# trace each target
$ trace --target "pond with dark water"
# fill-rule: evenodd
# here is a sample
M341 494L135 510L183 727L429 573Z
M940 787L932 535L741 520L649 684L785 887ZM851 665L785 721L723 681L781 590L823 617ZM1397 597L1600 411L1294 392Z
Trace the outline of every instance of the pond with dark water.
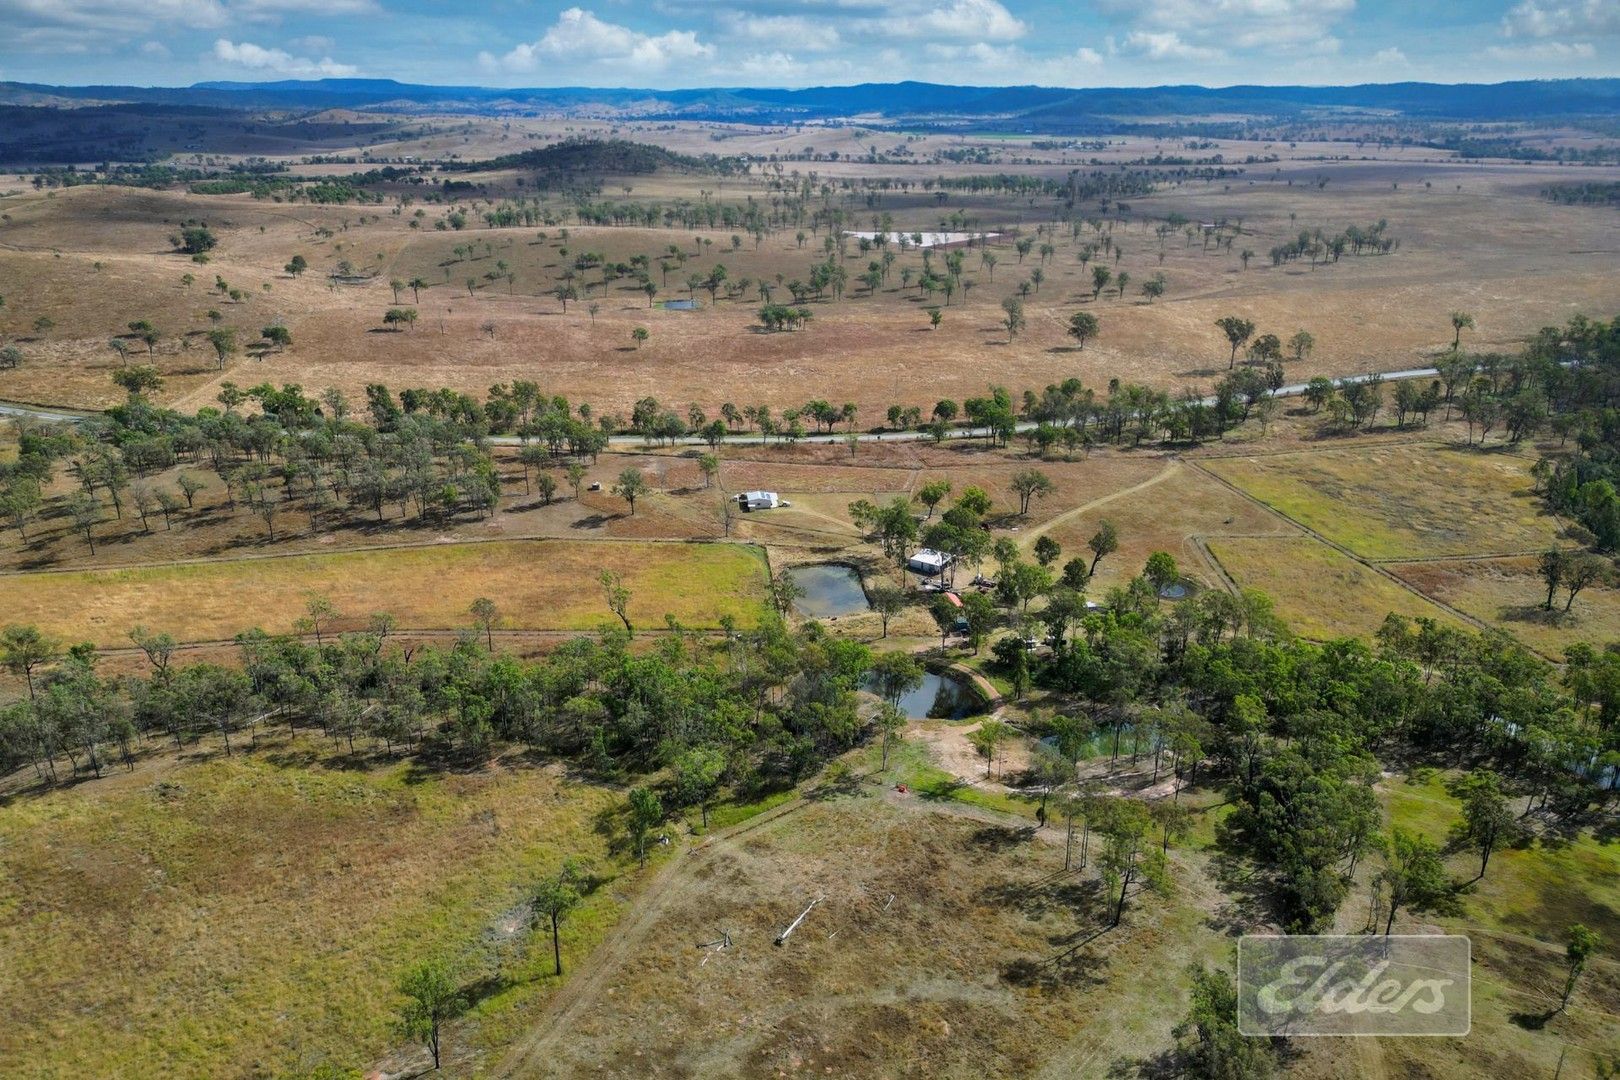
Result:
M792 567L786 572L803 595L794 602L799 613L811 618L821 619L861 613L869 610L869 603L858 572L851 566L835 563L827 563Z
M925 673L920 685L900 699L899 708L910 719L931 719L960 720L983 712L983 702L978 692L966 680L950 674L941 674L930 671Z

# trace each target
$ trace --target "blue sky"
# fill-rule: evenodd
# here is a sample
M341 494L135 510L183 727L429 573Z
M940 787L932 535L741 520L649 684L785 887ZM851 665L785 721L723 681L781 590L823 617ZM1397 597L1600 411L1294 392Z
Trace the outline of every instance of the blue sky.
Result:
M706 0L489 0L471 4L454 0L0 0L0 80L181 85L204 79L259 80L332 76L393 77L404 81L509 86L792 86L909 79L989 85L1027 83L1079 86L1264 83L1335 83L1428 80L1452 82L1620 74L1620 0L839 0L761 0L747 5Z

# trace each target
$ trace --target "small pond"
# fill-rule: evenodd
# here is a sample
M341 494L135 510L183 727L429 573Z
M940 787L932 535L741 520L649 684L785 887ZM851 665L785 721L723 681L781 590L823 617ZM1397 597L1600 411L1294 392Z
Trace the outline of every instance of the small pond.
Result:
M675 311L686 311L697 310L699 306L697 301L690 299L675 299L663 301L661 305L663 309Z
M910 719L933 719L960 720L983 711L983 705L978 692L964 680L954 675L931 672L925 672L920 686L900 699L899 708Z
M1184 582L1172 582L1162 587L1159 591L1159 596L1164 599L1173 600L1183 599L1190 595L1190 588Z
M860 613L869 610L869 603L859 575L855 569L845 564L827 563L792 567L787 571L791 579L804 594L794 603L799 612L807 617L820 619Z

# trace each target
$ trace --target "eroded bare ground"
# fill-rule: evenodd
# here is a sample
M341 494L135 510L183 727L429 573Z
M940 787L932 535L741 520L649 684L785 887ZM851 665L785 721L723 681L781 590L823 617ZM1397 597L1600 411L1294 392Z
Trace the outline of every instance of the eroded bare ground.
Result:
M1129 915L1123 927L1102 934L1096 877L1062 874L1062 836L1004 814L853 784L813 793L801 806L731 839L717 840L672 868L613 942L561 993L537 1029L514 1050L499 1074L528 1076L590 1073L681 1077L801 1075L1029 1075L1068 1068L1080 1076L1140 1045L1164 1045L1179 1010L1172 984L1188 960L1217 950L1220 934L1201 926L1202 884ZM808 904L819 901L782 947L772 941ZM730 934L730 948L703 947ZM1129 971L1141 977L1112 982Z

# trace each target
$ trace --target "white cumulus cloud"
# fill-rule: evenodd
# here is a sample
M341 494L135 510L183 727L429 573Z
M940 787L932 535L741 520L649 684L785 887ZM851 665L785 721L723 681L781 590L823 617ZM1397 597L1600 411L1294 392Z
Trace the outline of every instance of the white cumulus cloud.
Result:
M699 40L694 30L671 30L659 35L651 35L600 19L592 12L575 6L560 13L557 20L536 42L520 44L498 59L486 52L479 56L484 66L522 72L536 70L542 57L567 63L581 62L634 65L643 68L661 69L674 62L708 60L715 55L714 47Z
M978 42L1009 41L1024 37L1029 28L997 0L954 0L947 4L928 8L911 14L880 20L882 31L896 36L912 38L947 38Z
M230 0L230 12L244 18L259 21L279 20L284 16L326 16L333 17L380 13L382 9L375 0Z
M793 81L803 76L806 67L789 53L774 51L769 53L756 53L745 56L734 68L738 73L748 77L774 83Z
M1176 31L1133 31L1126 36L1123 43L1126 51L1135 53L1151 60L1217 60L1224 55L1220 50L1192 44L1183 40Z
M0 52L15 50L43 52L86 52L121 47L162 34L182 34L188 31L223 31L232 24L274 22L286 17L301 18L339 17L382 12L378 0L0 0Z
M1166 59L1210 59L1229 50L1267 49L1309 54L1338 51L1339 43L1330 33L1337 23L1355 12L1356 0L1099 0L1104 11L1129 21L1143 51L1169 48ZM1176 42L1202 51L1195 56L1179 55Z
M1620 34L1620 0L1577 0L1573 2L1548 2L1544 0L1522 0L1503 17L1503 31L1506 36L1543 38L1570 34L1586 36Z
M143 32L159 24L175 24L189 27L212 28L224 25L228 20L227 9L217 0L0 0L0 25L11 35L37 30L71 32L90 39Z
M769 46L775 46L768 55L785 56L784 49L815 51L829 51L841 45L839 29L831 22L813 19L800 15L777 15L759 16L730 13L722 17L722 24L732 37Z
M238 43L222 38L215 41L213 52L214 58L224 63L292 78L345 77L355 75L358 69L352 65L339 63L327 56L317 60L295 56L279 48L267 48L245 41Z
M1591 43L1583 42L1570 43L1555 41L1541 41L1524 45L1492 46L1484 50L1484 55L1491 59L1508 62L1517 61L1550 61L1591 59L1597 55L1597 50Z

